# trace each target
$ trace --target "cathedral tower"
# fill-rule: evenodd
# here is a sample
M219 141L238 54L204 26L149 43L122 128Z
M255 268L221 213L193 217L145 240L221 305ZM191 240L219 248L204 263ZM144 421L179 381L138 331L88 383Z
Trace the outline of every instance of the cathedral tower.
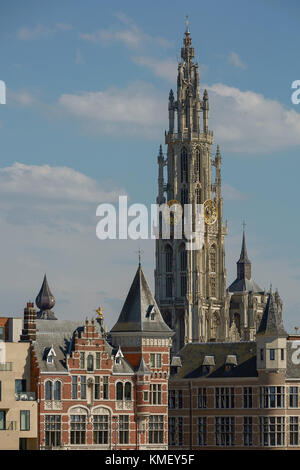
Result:
M226 283L224 237L228 231L222 222L222 211L223 201L221 193L221 156L219 146L213 159L212 155L213 133L209 129L209 97L206 89L201 97L198 63L194 61L194 50L188 24L187 24L181 51L181 61L178 65L177 88L177 98L171 89L169 96L169 130L165 134L165 142L167 146L167 153L165 157L161 146L158 157L158 192L157 203L162 204L171 200L179 201L181 205L190 204L194 207L208 200L213 200L217 208L217 219L213 225L205 225L204 234L204 246L200 249L186 250L185 238L179 239L172 238L172 229L170 239L156 239L155 296L165 320L175 331L174 351L179 350L184 344L194 341L213 341L226 340L228 333L228 309L225 305L226 291Z

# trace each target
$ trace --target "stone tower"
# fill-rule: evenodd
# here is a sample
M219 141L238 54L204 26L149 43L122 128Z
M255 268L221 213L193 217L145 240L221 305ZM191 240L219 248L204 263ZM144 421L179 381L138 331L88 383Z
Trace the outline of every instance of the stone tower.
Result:
M228 305L226 305L226 283L224 237L227 232L227 227L223 227L222 218L223 199L221 193L221 156L219 146L213 159L212 155L213 133L209 129L209 102L207 90L200 94L199 72L198 63L194 61L194 50L188 24L187 24L181 51L181 61L178 65L177 90L177 99L171 89L169 96L169 130L165 134L165 143L167 147L166 159L160 146L158 158L159 171L157 204L172 200L180 201L181 205L190 204L194 207L208 200L215 200L218 212L217 221L212 225L204 225L204 245L200 250L187 250L184 235L182 239L172 239L172 230L170 239L157 238L156 244L155 294L157 302L165 320L175 331L173 342L173 351L179 350L184 344L194 341L223 341L227 339L229 324Z

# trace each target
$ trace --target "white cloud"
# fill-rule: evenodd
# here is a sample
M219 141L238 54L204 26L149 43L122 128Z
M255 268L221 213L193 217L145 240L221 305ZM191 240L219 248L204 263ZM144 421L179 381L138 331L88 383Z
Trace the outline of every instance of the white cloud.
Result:
M236 67L242 69L246 69L246 66L242 61L240 57L236 52L232 51L231 51L228 57L228 62L235 66Z
M18 91L14 91L8 88L7 93L7 100L8 104L12 103L22 107L28 107L32 106L37 103L37 98L31 93L25 90Z
M117 132L121 135L127 134L134 135L151 136L164 126L167 120L167 111L166 100L162 98L158 93L151 85L141 82L136 82L123 89L112 87L105 91L91 92L84 92L78 95L72 94L65 94L61 95L58 101L59 108L81 120L90 131L93 126L93 132L101 134L109 134Z
M214 130L215 140L226 150L242 153L267 153L280 150L286 148L300 145L300 114L294 110L284 107L280 102L266 98L261 94L256 93L252 91L245 91L219 83L208 87L210 98L210 113L211 119L210 128Z
M176 81L177 69L177 62L171 59L161 60L155 59L154 57L140 56L132 57L133 62L141 66L145 66L149 68L157 77L163 78L171 82Z
M14 163L12 166L0 168L0 195L22 195L22 198L32 197L34 198L68 202L69 201L87 203L97 203L107 201L114 202L117 198L117 192L114 190L109 192L103 191L97 181L69 167L52 167L49 165L27 165L20 163Z
M223 183L222 186L222 193L225 200L241 200L245 199L246 195L236 188L226 183Z
M84 62L85 62L80 50L78 49L76 50L75 59L75 63L78 65L84 64Z
M155 44L161 47L170 47L171 42L164 38L159 36L152 36L145 33L135 24L133 20L121 12L116 15L119 20L124 26L124 27L118 29L114 28L104 29L100 29L91 33L81 33L80 35L81 39L94 43L98 43L104 45L108 45L112 42L121 42L125 46L131 49L137 49L146 44Z
M17 32L17 37L22 40L35 40L44 37L48 37L53 35L59 31L68 31L72 29L72 26L69 24L62 23L58 23L52 27L48 27L38 23L35 27L24 27L20 28Z

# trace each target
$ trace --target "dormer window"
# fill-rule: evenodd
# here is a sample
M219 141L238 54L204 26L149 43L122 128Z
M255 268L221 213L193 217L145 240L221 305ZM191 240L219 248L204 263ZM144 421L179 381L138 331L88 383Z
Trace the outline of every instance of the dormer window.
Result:
M54 357L56 357L56 355L55 351L53 347L53 345L52 344L51 348L45 350L46 356L46 362L49 364L53 364L54 362Z
M149 305L149 306L146 313L146 318L150 318L151 321L154 321L155 320L155 316L156 312L155 313L154 305Z

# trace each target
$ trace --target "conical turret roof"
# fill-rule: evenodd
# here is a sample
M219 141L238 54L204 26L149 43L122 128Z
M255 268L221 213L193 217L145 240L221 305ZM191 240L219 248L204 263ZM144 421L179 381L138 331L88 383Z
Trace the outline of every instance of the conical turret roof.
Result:
M278 307L273 294L271 290L268 299L257 333L257 335L261 335L281 337L286 337L287 334L284 328L281 316L278 310Z
M49 287L46 275L45 273L41 288L36 298L36 303L37 307L41 310L37 313L37 318L48 319L56 319L54 313L50 310L54 307L55 303L55 299Z
M112 329L110 333L123 332L159 332L167 334L171 336L173 332L164 321L156 302L149 287L140 264L137 271L124 304L118 320Z

